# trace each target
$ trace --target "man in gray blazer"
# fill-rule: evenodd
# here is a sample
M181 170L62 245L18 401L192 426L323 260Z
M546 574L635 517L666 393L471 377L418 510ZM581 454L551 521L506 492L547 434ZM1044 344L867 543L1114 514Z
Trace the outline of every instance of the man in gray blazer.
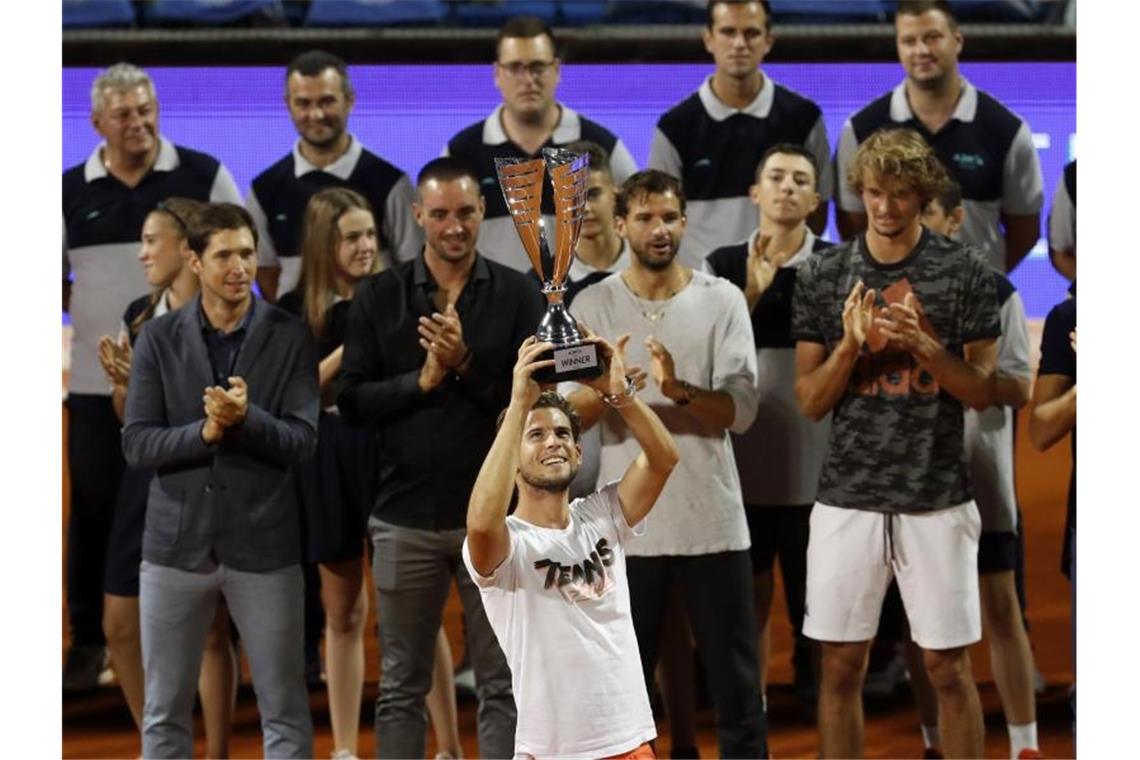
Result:
M319 401L316 352L302 322L252 295L257 262L257 232L245 208L231 204L210 204L189 230L190 264L200 280L201 294L181 309L147 322L136 343L123 432L123 451L129 464L157 470L149 492L140 577L140 617L145 679L142 737L144 757L190 757L193 752L192 707L204 642L220 595L224 597L244 643L260 711L265 757L312 757L312 729L303 670L303 590L299 512L292 469L314 452Z

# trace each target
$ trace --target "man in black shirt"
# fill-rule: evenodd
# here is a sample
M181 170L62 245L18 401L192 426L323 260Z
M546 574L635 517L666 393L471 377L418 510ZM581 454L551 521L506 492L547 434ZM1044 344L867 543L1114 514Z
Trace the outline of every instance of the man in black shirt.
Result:
M338 404L347 420L374 426L380 431L379 492L368 524L375 549L373 569L378 592L378 615L383 663L375 721L378 757L423 757L425 728L424 699L430 687L434 647L452 574L456 579L466 615L467 647L477 680L480 749L483 756L509 757L513 751L516 714L508 666L487 620L478 591L461 562L468 497L483 460L494 438L496 416L508 404L517 346L536 328L545 308L537 287L523 274L488 260L475 250L484 208L477 177L463 161L446 157L430 161L419 174L414 214L427 239L421 256L383 272L358 286L349 315Z
M752 544L751 551L760 639L761 693L766 693L774 560L779 556L789 618L795 637L794 664L797 695L814 702L815 680L812 669L814 643L802 635L809 519L830 434L830 417L815 423L796 411L794 392L795 342L792 338L792 298L798 269L816 252L832 245L816 237L806 222L819 204L817 171L813 154L801 145L780 142L767 150L757 166L750 196L758 212L758 226L747 241L714 250L706 259L707 270L736 284L744 293L751 315L758 365L757 386L761 396L757 420L746 432L732 437Z

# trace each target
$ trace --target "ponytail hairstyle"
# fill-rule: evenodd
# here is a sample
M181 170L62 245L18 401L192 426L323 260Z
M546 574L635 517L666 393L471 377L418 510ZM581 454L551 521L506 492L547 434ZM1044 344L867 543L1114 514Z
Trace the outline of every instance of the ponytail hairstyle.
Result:
M189 228L196 216L206 204L192 199L181 197L171 197L159 203L150 214L158 214L166 217L175 231L180 241L187 241ZM158 287L151 292L147 306L127 327L132 338L137 337L144 324L153 317L158 304L165 290L165 287Z

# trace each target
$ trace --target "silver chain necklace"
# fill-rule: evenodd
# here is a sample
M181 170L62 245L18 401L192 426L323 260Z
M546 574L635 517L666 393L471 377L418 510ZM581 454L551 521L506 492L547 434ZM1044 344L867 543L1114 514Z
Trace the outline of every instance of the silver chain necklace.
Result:
M652 323L660 321L664 316L673 299L679 291L678 289L671 289L667 297L662 301L646 299L639 295L633 288L628 279L623 276L622 280L631 296L635 300L638 310L642 317ZM655 307L649 304L662 304Z

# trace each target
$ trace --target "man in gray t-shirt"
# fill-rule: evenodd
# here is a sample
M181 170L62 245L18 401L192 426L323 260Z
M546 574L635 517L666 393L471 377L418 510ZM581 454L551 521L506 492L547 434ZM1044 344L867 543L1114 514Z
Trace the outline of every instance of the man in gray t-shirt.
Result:
M649 369L654 382L642 394L674 438L681 458L657 501L648 532L625 545L632 615L647 686L652 686L663 631L684 621L667 613L675 589L680 592L716 711L719 750L722 757L767 757L766 730L758 681L757 631L751 582L750 544L729 431L744 432L757 414L756 359L747 305L741 292L729 282L683 266L676 257L685 224L685 199L678 180L658 170L634 173L623 185L616 208L616 226L633 253L627 269L583 290L574 302L573 313L598 334L613 338L628 333L626 361ZM608 412L594 390L578 390L569 395L585 426L596 422L601 429L600 484L619 479L642 449L620 416Z
M858 148L846 180L868 209L869 230L852 241L813 255L799 270L793 302L793 336L796 340L796 398L802 413L815 420L832 411L832 434L810 526L804 634L821 642L820 727L822 756L861 756L863 740L859 706L863 673L885 592L893 576L897 579L914 640L924 649L924 660L937 693L946 755L980 757L984 749L981 708L965 648L982 636L976 563L980 518L970 493L963 449L963 405L980 408L990 405L999 321L994 279L978 251L932 234L920 225L920 213L947 175L931 150L913 129L891 129L873 134Z

